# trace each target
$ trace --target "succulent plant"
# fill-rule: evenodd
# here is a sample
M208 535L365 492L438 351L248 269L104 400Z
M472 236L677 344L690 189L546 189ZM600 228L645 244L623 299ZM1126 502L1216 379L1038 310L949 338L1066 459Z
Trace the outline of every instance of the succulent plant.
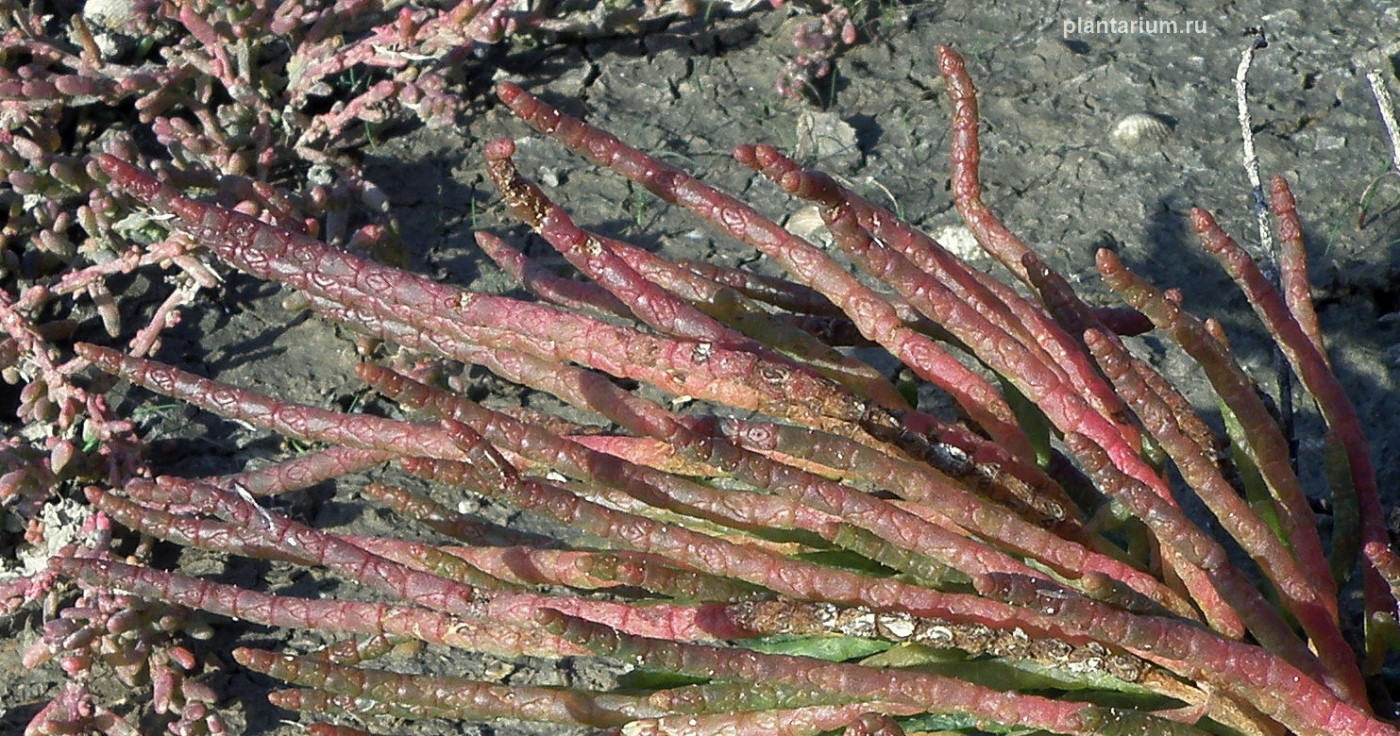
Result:
M186 674L180 642L155 634L199 612L352 637L317 653L235 650L240 665L304 687L273 694L279 707L359 717L517 719L591 727L617 733L892 734L917 731L1102 733L1393 734L1376 671L1395 637L1397 567L1360 423L1332 373L1309 300L1298 213L1282 178L1271 185L1282 250L1281 290L1199 209L1191 224L1244 292L1327 420L1335 515L1328 545L1289 460L1288 438L1213 321L1199 319L1104 250L1098 269L1128 307L1090 308L982 203L976 98L961 58L944 48L939 57L953 107L953 196L977 240L1022 283L1019 290L972 268L900 218L765 145L739 148L735 159L819 208L834 246L815 247L739 201L506 83L497 95L525 123L759 250L786 271L784 278L673 260L584 229L515 168L511 139L487 146L488 170L510 211L558 250L587 281L558 277L494 234L477 232L480 247L537 298L516 299L455 288L324 242L316 229L192 198L191 186L220 192L225 179L193 181L104 154L74 166L144 221L156 244L182 240L251 275L296 287L319 314L375 338L441 360L415 372L364 362L358 374L384 396L431 419L412 421L304 406L202 378L129 352L83 343L61 377L77 391L95 379L86 367L322 448L258 471L209 478L135 477L88 486L98 540L62 550L44 573L81 580L91 601L54 622L33 657L62 654L79 667L115 636L163 653L129 671L157 677L180 732L218 732L206 688ZM363 493L442 537L442 544L322 532L259 503L258 499L389 462L412 474L554 520L556 535L499 527L419 492L373 483ZM112 554L108 521L178 545L324 568L389 600L301 598L194 577ZM506 657L603 657L631 670L613 690L506 684L446 675L404 675L364 665L403 640ZM1150 329L1173 341L1200 364L1233 430L1223 436L1123 338ZM527 410L492 410L443 385L446 367L473 363L603 421L593 425ZM74 685L30 729L132 729ZM1213 513L1219 539L1181 508L1187 494ZM1365 611L1352 611L1341 599L1358 566ZM926 410L934 389L957 405L958 422ZM895 377L862 358L877 353L900 363ZM361 732L319 723L319 733Z

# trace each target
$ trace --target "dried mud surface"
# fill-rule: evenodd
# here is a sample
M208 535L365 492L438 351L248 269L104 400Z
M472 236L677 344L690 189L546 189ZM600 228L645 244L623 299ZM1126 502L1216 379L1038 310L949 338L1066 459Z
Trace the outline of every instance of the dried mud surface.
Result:
M1400 473L1400 399L1394 388L1400 330L1400 295L1400 184L1383 183L1357 227L1363 192L1387 167L1389 151L1362 74L1385 56L1399 63L1400 11L1365 2L1331 2L1281 9L1267 2L1215 3L1025 3L1012 9L923 2L883 9L878 39L842 57L824 108L778 100L772 80L791 48L792 17L782 10L708 22L684 21L641 37L552 45L499 57L476 81L483 95L458 130L411 130L362 151L367 173L390 195L416 270L453 283L500 293L512 287L470 243L474 228L491 229L543 256L548 246L524 235L499 204L483 172L481 150L494 136L516 137L523 172L546 183L582 224L673 254L734 264L757 262L756 256L528 130L484 93L491 80L511 80L777 216L800 209L728 156L737 143L771 142L828 171L933 233L956 234L961 225L948 195L948 106L935 61L936 44L951 44L965 56L981 96L986 200L1004 221L1090 294L1109 301L1092 270L1093 250L1108 245L1160 285L1181 286L1190 309L1221 319L1238 348L1262 372L1269 359L1246 305L1187 231L1187 207L1207 206L1237 238L1254 241L1250 193L1242 171L1232 83L1248 26L1265 25L1271 39L1250 73L1251 104L1263 171L1290 178L1307 228L1320 317L1336 363L1368 429L1390 509ZM318 406L345 408L366 396L351 370L358 359L350 332L285 304L286 290L230 273L226 292L191 309L156 357L200 374ZM201 476L264 465L295 452L283 440L183 406L149 414L142 422L159 472ZM198 643L235 734L301 734L296 715L269 707L264 696L276 683L241 670L227 654L235 645L308 650L321 641L317 635L222 622L213 641ZM608 668L584 662L504 662L429 651L388 663L403 672L436 671L520 683L585 685L606 681ZM36 638L40 620L9 621L0 648L0 734L18 733L60 679L55 665L25 670L17 655ZM390 533L402 523L362 501L357 479L279 499L279 510L317 526L355 533ZM260 589L308 596L356 593L318 573L187 552L177 562L189 572ZM1205 34L1063 34L1064 22L1094 17L1205 22ZM1148 111L1172 125L1166 140L1123 147L1108 134L1121 117ZM503 724L483 728L428 720L391 731L412 734L563 733L558 727ZM1196 380L1183 359L1150 338L1141 344L1183 382ZM1303 467L1316 474L1316 422L1306 410L1300 425ZM128 298L124 306L133 318L150 314L160 296ZM127 410L161 401L134 389L120 395ZM514 402L512 390L483 375L479 390ZM518 525L537 523L489 504L483 513ZM108 704L136 695L98 685Z

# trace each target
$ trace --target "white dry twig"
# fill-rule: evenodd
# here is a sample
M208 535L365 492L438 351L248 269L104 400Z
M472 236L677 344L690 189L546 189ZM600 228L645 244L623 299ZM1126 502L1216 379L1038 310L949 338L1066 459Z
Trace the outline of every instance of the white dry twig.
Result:
M1259 249L1261 266L1272 281L1277 279L1273 238L1268 217L1269 209L1262 185L1252 129L1252 120L1248 109L1247 88L1247 75L1256 52L1268 45L1262 31L1258 31L1242 54L1234 81L1238 120L1241 127L1243 150L1243 164L1252 189L1254 201L1254 212L1259 232Z
M1365 74L1378 107L1391 147L1393 167L1396 172L1400 174L1400 124L1397 124L1394 104L1382 74L1379 70L1373 70Z

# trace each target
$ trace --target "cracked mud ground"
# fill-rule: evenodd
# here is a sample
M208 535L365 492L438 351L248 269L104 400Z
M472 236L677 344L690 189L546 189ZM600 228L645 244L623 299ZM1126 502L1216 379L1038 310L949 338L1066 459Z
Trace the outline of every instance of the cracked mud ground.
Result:
M1248 80L1262 171L1290 178L1307 231L1318 309L1332 355L1368 430L1388 508L1395 508L1400 477L1400 398L1394 389L1400 343L1400 179L1392 177L1364 204L1363 193L1387 168L1391 154L1362 74L1375 66L1393 73L1400 59L1400 10L1377 3L1336 1L1282 10L1266 2L1218 3L1030 3L1009 9L934 2L887 6L881 11L878 38L843 57L819 107L780 100L771 90L798 19L781 10L706 22L686 20L641 37L548 46L495 58L476 81L509 80L777 216L801 209L728 157L735 144L775 143L954 244L961 226L948 194L948 107L934 56L936 44L950 44L965 56L981 97L984 186L988 203L1008 225L1091 296L1109 302L1091 269L1094 249L1110 246L1159 285L1182 287L1189 309L1219 318L1254 371L1267 376L1270 357L1242 299L1190 236L1185 216L1189 206L1206 206L1237 239L1254 242L1251 197L1242 169L1232 83L1248 26L1265 26L1271 44L1258 55ZM362 151L368 176L390 194L415 269L445 281L494 292L512 288L470 243L473 229L490 229L544 257L548 247L522 232L500 205L483 173L481 151L488 140L506 134L519 140L521 171L543 183L580 223L671 254L735 264L757 263L757 256L532 133L484 94L457 130L410 130ZM351 334L284 304L285 290L232 274L225 293L190 310L157 358L204 375L304 403L344 409L363 396ZM143 420L157 471L181 475L224 473L285 458L294 450L278 439L181 406ZM238 668L227 652L244 645L305 651L320 642L314 635L223 622L213 640L200 644L234 733L300 734L296 715L269 707L264 694L276 684ZM518 684L605 684L609 669L586 662L507 662L429 652L389 663L401 671L454 673ZM16 635L0 644L0 733L17 733L59 681L54 665L27 671L17 662L40 622L12 622ZM389 533L398 522L360 502L357 480L285 498L282 511L317 526L356 533ZM284 594L334 595L338 583L322 574L186 552L178 563L189 573ZM1204 34L1065 34L1063 23L1084 17L1204 22ZM398 734L562 733L559 727L503 724L477 729L443 721L398 724ZM1147 112L1171 126L1165 139L1124 146L1109 135L1120 118ZM1315 488L1318 471L1317 419L1305 403L1299 426L1301 465ZM1196 380L1183 359L1151 338L1142 345L1180 381ZM536 522L489 504L483 514L527 526ZM480 395L510 388L473 372ZM125 395L127 411L153 398L133 390ZM130 300L132 314L148 314L155 301ZM110 705L129 694L95 687Z

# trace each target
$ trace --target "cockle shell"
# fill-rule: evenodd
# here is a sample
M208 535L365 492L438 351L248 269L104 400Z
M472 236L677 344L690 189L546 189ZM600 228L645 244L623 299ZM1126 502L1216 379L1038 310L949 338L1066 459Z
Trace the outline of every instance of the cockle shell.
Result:
M1170 138L1173 125L1162 117L1149 112L1136 112L1121 118L1112 128L1110 135L1116 146L1129 150L1148 145L1155 146Z

